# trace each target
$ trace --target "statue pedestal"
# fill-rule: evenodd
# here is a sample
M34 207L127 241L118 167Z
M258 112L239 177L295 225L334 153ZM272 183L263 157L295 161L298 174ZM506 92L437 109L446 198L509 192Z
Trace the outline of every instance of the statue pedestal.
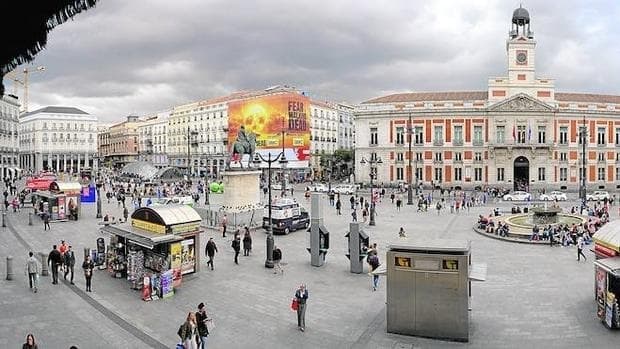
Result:
M230 169L222 174L224 187L223 199L220 210L227 213L235 213L246 212L262 208L260 188L260 176L262 172L259 170L240 170Z

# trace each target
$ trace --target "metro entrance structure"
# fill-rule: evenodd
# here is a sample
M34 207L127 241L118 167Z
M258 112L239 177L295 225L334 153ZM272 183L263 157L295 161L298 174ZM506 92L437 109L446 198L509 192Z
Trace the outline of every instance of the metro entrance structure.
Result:
M578 190L581 176L585 175L588 189L616 190L620 185L620 96L596 94L556 92L554 79L536 76L536 41L529 12L521 7L514 10L506 43L507 75L489 78L486 91L426 92L398 93L365 101L356 109L356 158L383 159L384 164L376 170L376 183L413 182L417 180L428 187L431 183L446 188L473 188L487 185L519 190L533 191L541 189ZM368 182L370 169L360 166L355 169L357 182ZM587 130L585 150L581 146L581 133L583 127ZM581 162L584 153L587 163ZM409 151L409 137L413 147Z

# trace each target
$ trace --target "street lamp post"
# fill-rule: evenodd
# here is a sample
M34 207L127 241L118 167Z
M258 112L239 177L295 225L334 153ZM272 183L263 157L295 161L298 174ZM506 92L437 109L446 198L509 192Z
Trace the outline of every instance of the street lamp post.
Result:
M408 167L409 171L408 176L408 186L407 201L407 205L413 205L413 198L412 177L413 177L412 160L412 116L410 111L409 115L408 126L407 130L408 134ZM417 167L416 169L416 176L417 174ZM417 187L417 182L416 185Z
M96 204L97 208L96 218L102 218L102 205L100 193L100 189L102 186L101 179L99 178L97 178L95 186L96 186L97 202Z
M581 174L580 183L579 196L582 202L582 207L585 206L586 200L586 152L587 130L586 126L585 113L583 119L583 125L580 130L580 137L582 148L582 159Z
M279 161L281 165L284 165L287 161L285 157L283 151L273 158L271 153L269 153L267 158L265 158L261 155L259 153L255 153L254 163L259 166L261 162L266 162L268 166L268 223L267 227L266 248L266 255L265 268L274 268L273 255L274 240L272 231L272 198L271 177L271 173L272 163Z
M375 217L375 211L374 188L374 178L376 175L377 165L383 163L381 158L371 158L369 161L362 157L360 164L365 165L367 162L370 166L370 183L371 187L370 198L371 202L370 207L370 215L369 226L376 226Z
M190 164L191 159L190 157L191 155L190 146L194 145L198 146L196 141L193 142L191 141L192 137L198 135L198 131L192 131L190 130L190 126L188 124L187 131L187 169L188 181L191 175L191 168L192 168Z

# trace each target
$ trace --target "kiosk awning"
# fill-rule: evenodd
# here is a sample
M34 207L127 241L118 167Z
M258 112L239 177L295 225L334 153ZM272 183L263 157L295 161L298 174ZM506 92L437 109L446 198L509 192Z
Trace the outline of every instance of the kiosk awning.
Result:
M593 239L596 243L600 244L605 247L609 248L617 252L620 252L620 220L616 220L607 223L599 230L593 235Z
M620 257L611 257L613 258L608 258L596 260L594 264L600 267L606 271L607 272L614 275L614 276L619 277L620 275Z
M55 191L69 193L80 192L82 188L81 184L77 182L63 182L55 181L50 184L49 190L51 191Z
M135 210L131 217L131 218L146 221L165 226L172 226L180 224L195 222L199 222L202 220L199 214L191 207L187 205L168 205L162 206L143 207Z
M143 231L132 230L128 230L121 228L110 226L104 226L101 230L105 232L123 237L128 240L129 240L136 244L149 249L153 249L157 244L179 241L183 239L183 237L177 235L169 234L153 234Z

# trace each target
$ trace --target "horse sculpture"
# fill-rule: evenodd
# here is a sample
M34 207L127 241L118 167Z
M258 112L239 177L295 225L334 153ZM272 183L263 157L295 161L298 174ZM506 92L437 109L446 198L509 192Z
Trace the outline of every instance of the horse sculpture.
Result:
M230 168L230 164L236 156L240 156L238 160L242 169L243 167L242 161L244 153L249 155L247 167L250 168L253 161L256 147L256 134L250 131L247 135L247 141L245 141L238 139L232 144L230 155L228 163Z

